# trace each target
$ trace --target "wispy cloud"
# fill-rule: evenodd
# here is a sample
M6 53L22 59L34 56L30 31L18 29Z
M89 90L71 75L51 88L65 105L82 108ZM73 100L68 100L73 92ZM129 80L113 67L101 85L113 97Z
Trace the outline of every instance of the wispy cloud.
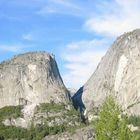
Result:
M47 42L46 38L51 42L53 42L55 37L59 39L55 42L62 44L66 44L67 41L72 40L66 46L62 47L63 55L61 62L65 61L64 66L65 67L63 75L64 80L68 86L73 87L78 87L84 83L90 76L92 74L101 58L105 53L107 49L110 45L113 39L117 36L125 32L127 32L136 28L140 28L140 20L139 16L140 10L140 0L89 0L85 1L77 0L27 0L23 1L15 0L13 1L9 1L6 7L3 8L4 11L0 14L0 19L10 19L15 20L14 17L21 19L25 24L26 27L27 23L30 25L32 32L23 34L22 39L30 41L33 40L31 43L35 40L35 34L30 34L36 30L37 30L36 34L40 37L40 34L46 35L47 37L42 37L37 45L42 46L46 44L52 45L53 50L57 53L55 48L57 44L52 44ZM74 34L74 32L70 32L71 35L65 34L59 34L60 31L64 32L64 29L62 29L57 26L57 22L58 18L54 19L54 14L63 16L64 20L68 22L61 23L64 24L69 23L71 28L66 28L65 30L69 30L76 29L80 30L79 34ZM0 45L0 52L19 52L25 50L24 45L17 45L18 43L13 44L15 45ZM14 25L7 21L2 25L6 24L5 28L12 29L12 28L16 29L16 26L20 25L20 22ZM24 12L14 12L20 9L25 9ZM71 36L73 36L74 40L80 40L73 43ZM13 34L18 33L19 27L18 30L13 30ZM49 28L50 32L46 32L45 28ZM66 17L70 15L75 17L70 17L70 22L68 17ZM26 18L27 14L32 19ZM23 21L25 15L25 19L30 19L28 20ZM88 40L88 35L89 35L91 40ZM10 10L10 2L12 6ZM93 39L91 39L91 35L93 35ZM41 28L41 25L46 26ZM85 35L85 40L82 39ZM46 47L39 47L43 49ZM23 28L24 31L27 27ZM9 27L10 24L13 27ZM56 34L53 36L50 34ZM56 27L54 30L54 25ZM87 34L90 32L92 34ZM12 37L10 35L8 38ZM34 50L36 49L34 45ZM43 24L40 22L44 22ZM52 24L53 26L49 26ZM58 31L56 32L52 30ZM38 40L40 39L36 37ZM46 40L43 42L42 40ZM63 25L60 26L63 27Z
M82 10L80 6L78 6L75 2L71 2L67 0L49 0L47 4L43 5L36 13L40 15L56 14L70 15L77 16L82 16L79 11L80 11Z
M100 14L98 13L97 12L96 16L92 17L87 20L86 19L85 25L84 25L87 30L93 32L100 34L98 35L106 36L115 37L123 33L140 27L140 20L139 16L140 10L140 1L138 0L115 0L113 5L112 6L112 12L106 12L108 8L109 4L105 5L104 9L106 9L105 13L103 10Z
M27 34L23 34L22 37L24 40L28 40L29 41L33 40L33 37L31 33L25 33Z
M45 6L46 7L43 6L38 12L37 10L37 14L42 15L46 15L50 14L57 13L56 9L51 7Z
M79 5L78 7L73 1L73 3L68 0L51 0L52 3L54 3L67 7L75 9L80 9Z
M105 44L107 44L107 40L103 39L94 39L92 40L84 40L77 42L73 42L67 45L67 49L68 48L72 50L74 50L81 49L79 50L84 49L88 48L87 49L87 50L95 48L93 49L99 49L103 47L102 45L104 44L106 46Z
M63 75L63 78L67 85L70 85L68 86L73 87L78 88L80 84L81 86L86 82L97 66L98 63L103 55L105 54L106 50L105 48L108 46L107 40L103 39L99 40L95 39L97 40L91 40L75 42L71 43L66 46L66 52L67 53L63 54L63 58L65 61L65 68L67 71L67 73Z
M81 30L87 31L93 33L93 40L83 40L75 42L70 43L65 46L66 48L62 58L65 62L64 66L66 73L63 74L63 78L67 85L71 87L79 87L79 85L83 85L93 72L96 68L101 58L105 53L107 49L111 44L113 37L113 39L123 33L140 27L140 20L139 16L140 10L140 0L115 0L109 1L105 0L99 1L89 1L83 2L79 1L79 2L72 0L48 0L47 4L42 6L38 12L38 13L42 15L53 14L62 14L78 16L83 17L83 27L81 24ZM102 37L104 39L98 39ZM64 47L63 50L64 52Z
M0 52L7 52L18 53L24 50L22 49L25 48L25 47L21 45L0 45Z
M94 40L89 41L83 40L85 41L75 42L71 43L66 46L70 53L67 54L64 58L66 62L65 66L68 71L68 73L64 75L64 78L67 84L72 86L73 87L77 87L85 82L94 71L101 58L105 53L107 49L106 45L108 48L111 44L110 42L116 37L124 33L140 27L140 20L139 16L140 10L140 1L138 0L115 0L111 2L111 3L107 1L98 1L97 6L95 11L90 9L89 11L86 9L87 14L86 15L85 23L83 25L84 29L97 35ZM103 39L97 39L101 37L105 38ZM89 13L93 13L93 15L91 14ZM71 81L73 82L68 82Z

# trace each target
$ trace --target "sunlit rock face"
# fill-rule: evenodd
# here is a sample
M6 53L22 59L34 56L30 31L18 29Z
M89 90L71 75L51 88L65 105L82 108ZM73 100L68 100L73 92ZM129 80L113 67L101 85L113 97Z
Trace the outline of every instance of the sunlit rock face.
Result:
M122 105L123 109L127 110L127 111L131 116L131 114L140 115L140 30L135 30L132 32L126 33L121 36L113 43L112 47L108 50L106 54L102 59L97 68L91 77L82 88L82 90L77 91L77 95L81 95L81 100L87 110L90 110L91 108L100 106L106 96L110 94L115 96L119 104ZM76 97L73 97L74 102L80 102L78 96L74 96Z
M36 52L32 53L28 53L20 55L17 56L10 60L1 63L0 66L0 107L3 107L9 105L24 105L37 104L45 102L50 102L52 101L56 103L63 102L61 103L65 103L70 100L69 99L68 91L66 89L60 76L54 56L45 52Z

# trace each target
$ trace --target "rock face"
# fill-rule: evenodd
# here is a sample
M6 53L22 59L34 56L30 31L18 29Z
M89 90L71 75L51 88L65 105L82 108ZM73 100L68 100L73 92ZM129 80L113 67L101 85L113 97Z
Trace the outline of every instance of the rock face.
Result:
M56 62L53 55L51 55L45 52L36 52L32 53L28 53L20 55L17 56L10 60L1 63L0 66L0 108L5 106L14 105L14 106L19 105L26 105L37 104L45 102L50 102L52 101L56 103L62 102L65 103L70 100L69 99L69 95L64 85L58 70Z
M126 33L119 37L108 51L104 57L103 57L96 70L91 77L81 89L77 92L73 98L73 100L76 104L77 101L80 105L83 103L86 109L89 110L94 107L97 107L102 103L106 96L110 94L115 96L120 105L122 105L123 109L126 109L130 115L131 114L140 115L140 30L135 30L132 32Z

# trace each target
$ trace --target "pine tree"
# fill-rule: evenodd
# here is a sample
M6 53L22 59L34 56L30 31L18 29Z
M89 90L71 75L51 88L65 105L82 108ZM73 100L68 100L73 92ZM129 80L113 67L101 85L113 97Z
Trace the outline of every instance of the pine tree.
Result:
M96 135L96 139L99 140L136 140L134 136L133 132L131 132L127 126L127 123L125 118L121 118L118 116L121 116L121 111L120 107L116 104L114 98L110 96L108 96L105 100L100 109L99 118L95 124Z

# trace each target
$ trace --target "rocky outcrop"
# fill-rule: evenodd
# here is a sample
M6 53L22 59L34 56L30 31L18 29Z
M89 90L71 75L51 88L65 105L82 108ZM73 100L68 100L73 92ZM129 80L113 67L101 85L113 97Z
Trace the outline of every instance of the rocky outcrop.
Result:
M32 123L33 121L35 126L40 125L48 124L46 125L49 127L53 127L65 125L65 126L70 127L77 128L75 127L80 126L81 122L79 115L80 115L79 112L78 112L73 108L72 104L67 105L61 104L48 103L44 104L40 104L40 106L37 106L35 110L34 116L32 120Z
M70 133L66 132L61 134L49 136L47 136L42 140L94 140L95 138L95 133L94 129L90 126L88 127L76 130L74 133Z
M17 119L13 118L8 119L10 118L6 119L1 123L4 124L6 126L13 126L25 128L28 128L28 124L26 120L23 118L15 118Z
M117 39L113 44L106 54L102 59L97 68L91 77L81 89L77 92L73 98L74 103L79 103L78 105L84 104L85 108L88 110L92 109L91 108L100 106L103 101L107 95L111 94L111 95L115 96L120 105L122 105L123 109L128 111L127 112L130 114L140 115L140 30L134 30L134 31L127 33L124 34L118 38Z
M16 56L12 59L1 63L0 66L0 108L5 106L28 105L37 104L45 102L49 102L53 101L53 102L57 103L61 102L66 103L69 101L69 95L67 90L64 85L60 75L59 72L54 56L45 52L36 52L32 53L29 53L23 54Z
M68 88L68 90L70 94L70 95L72 98L77 91L76 89L72 88Z

